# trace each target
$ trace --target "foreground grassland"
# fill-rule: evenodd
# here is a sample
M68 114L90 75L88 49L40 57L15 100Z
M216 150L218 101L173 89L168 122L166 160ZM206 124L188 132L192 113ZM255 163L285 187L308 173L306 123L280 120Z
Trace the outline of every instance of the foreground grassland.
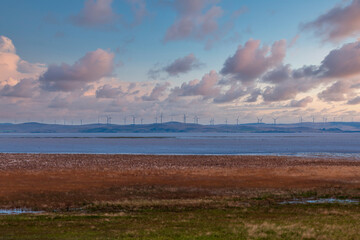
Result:
M360 161L355 159L308 158L269 156L197 156L111 155L61 154L0 154L0 209L26 208L43 211L41 214L29 214L6 216L0 214L0 239L129 239L360 239ZM348 204L281 204L287 201L303 199L321 199L320 198L352 199L357 203Z
M266 206L234 207L225 207L213 209L208 207L200 208L165 209L157 208L134 211L86 213L64 213L33 215L0 216L0 239L360 239L360 206L356 204L347 205L335 204L322 204L274 205L270 204Z

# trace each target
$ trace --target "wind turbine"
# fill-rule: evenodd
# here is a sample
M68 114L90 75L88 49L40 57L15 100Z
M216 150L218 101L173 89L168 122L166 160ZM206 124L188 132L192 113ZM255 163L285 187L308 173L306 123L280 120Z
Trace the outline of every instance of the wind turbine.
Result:
M136 120L136 116L134 114L132 117L133 121L133 125L135 125Z
M183 120L184 124L186 124L187 116L185 113L183 116Z
M274 125L278 124L277 123L277 119L279 118L276 117L271 118L273 119Z
M299 122L301 125L303 121L303 117L301 115L299 118Z
M198 121L199 119L197 115L195 115L194 118L194 124L198 124Z
M263 119L263 117L259 118L258 116L257 118L258 124L262 123Z
M161 113L160 116L160 124L164 123L163 122L163 113Z
M214 125L214 118L211 118L210 121L210 125Z
M312 116L312 122L314 125L315 121L315 116Z
M141 118L140 120L141 122L141 126L143 123L143 118Z
M239 124L239 115L236 120L237 124L238 127Z
M110 115L106 115L105 118L106 116L106 121L107 125L111 124L111 119L112 119Z
M226 117L225 122L226 126L228 123L228 119Z
M326 123L327 121L327 117L323 117L323 123Z
M126 125L127 119L126 115L123 119L124 123L124 125Z

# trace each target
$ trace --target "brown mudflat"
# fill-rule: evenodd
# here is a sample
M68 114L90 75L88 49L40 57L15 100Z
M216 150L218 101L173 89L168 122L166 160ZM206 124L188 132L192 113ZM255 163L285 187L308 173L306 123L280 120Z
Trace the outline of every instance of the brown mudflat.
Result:
M324 191L342 191L360 194L360 161L348 159L335 159L265 156L206 156L134 155L103 155L81 154L0 154L0 208L23 207L52 208L77 207L82 204L105 201L116 201L136 199L192 199L208 197L256 196L256 192L303 191L314 189Z

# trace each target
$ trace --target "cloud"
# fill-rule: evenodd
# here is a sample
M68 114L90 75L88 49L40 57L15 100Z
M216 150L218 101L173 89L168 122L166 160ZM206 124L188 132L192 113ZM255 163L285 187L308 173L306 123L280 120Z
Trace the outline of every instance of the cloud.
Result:
M3 53L11 53L15 54L16 52L16 51L15 47L12 42L11 39L8 38L4 36L0 36L0 52Z
M263 76L262 81L264 82L276 84L283 82L291 78L291 73L292 71L290 65L281 65L281 66L268 72Z
M158 101L160 97L162 97L163 96L165 91L167 90L170 85L169 83L164 83L162 84L158 83L153 89L149 95L143 96L142 95L142 100L145 101Z
M215 43L224 38L229 31L234 27L235 20L242 14L247 11L247 8L243 7L233 12L232 14L224 14L224 10L219 6L215 5L220 1L216 0L176 0L167 3L178 13L176 19L172 25L167 30L163 40L166 43L171 41L175 41L189 39L200 41L206 41L205 49L210 49ZM220 24L220 20L224 16L228 18Z
M360 74L360 40L352 43L344 44L341 48L333 50L324 58L320 67L321 73L324 77L336 78L339 77L349 77Z
M115 98L122 94L122 90L121 87L112 87L111 85L107 84L104 85L100 87L96 90L96 97L99 98Z
M253 88L253 92L252 90L250 95L246 100L246 102L251 103L255 102L257 101L259 96L261 96L262 92L261 89L258 88L254 89Z
M219 80L219 75L215 72L217 71L212 70L207 74L204 75L201 80L196 79L191 81L188 83L183 83L180 87L176 87L172 90L171 97L178 96L203 96L205 100L206 99L210 98L215 97L220 93L220 88L217 84Z
M216 31L218 27L217 19L220 18L224 11L219 7L214 5L204 12L203 12L206 7L215 3L211 0L176 0L172 3L172 7L176 10L178 15L176 20L168 29L164 38L165 42L183 39L188 38L194 38L198 39L203 37Z
M67 108L71 103L69 98L57 96L54 98L53 98L48 106L50 108L57 108L55 109Z
M313 98L309 96L306 97L300 100L292 100L289 105L289 107L303 108L307 106L308 104L313 102Z
M265 102L276 102L288 100L293 99L300 93L304 93L316 87L321 83L321 79L317 79L316 77L308 77L300 76L294 77L294 73L298 70L293 70L288 67L280 66L280 67L265 75L266 77L272 76L271 81L275 84L266 86L262 94L263 98ZM284 78L286 72L288 78ZM278 79L275 78L277 75ZM267 81L270 79L266 79Z
M251 39L246 42L245 46L240 45L234 55L228 58L225 62L221 71L221 74L228 75L235 80L247 84L251 83L263 74L268 70L280 64L283 60L286 54L286 40L281 40L274 43L271 48L267 46L260 46L260 41Z
M125 16L115 13L112 7L113 0L86 0L84 4L84 8L76 15L70 17L70 21L75 25L82 27L95 28L116 29L116 24L121 23L127 27L133 27L139 25L148 14L146 7L146 2L143 0L125 0L130 6L131 11L128 11L132 13L132 21L128 21L123 17Z
M33 64L26 61L16 54L16 49L11 39L4 36L0 36L0 86L8 84L13 85L17 83L19 79L26 78L35 78L46 69L44 64L39 64L37 63Z
M100 49L96 49L98 50L92 52L88 52L87 54L72 65L64 63L60 65L50 65L47 70L39 79L41 88L48 91L62 91L67 92L76 90L84 88L88 83L95 82L106 76L110 76L113 70L113 64L114 54L110 52Z
M186 73L194 69L198 68L204 64L200 63L198 59L192 53L182 58L179 58L167 66L166 66L162 69L169 74L171 76L178 76L179 74Z
M7 84L0 90L0 96L10 97L25 98L29 98L34 97L35 87L36 89L36 83L34 79L23 79L16 84L12 86Z
M149 70L148 75L150 77L154 79L158 78L159 77L161 72L165 72L170 76L178 76L181 74L187 73L191 71L192 70L199 68L204 65L204 64L199 61L195 56L193 53L181 58L178 58L168 65L159 69L153 69Z
M312 30L324 40L329 41L337 42L346 38L351 37L358 36L360 33L360 0L352 0L350 4L345 5L341 4L336 6L324 14L319 16L318 18L311 22L307 23L301 27L304 30Z
M331 51L318 66L306 66L296 69L291 69L290 65L282 65L265 73L261 79L261 82L273 84L266 87L262 94L265 101L269 102L289 100L296 97L297 94L304 93L321 85L322 84L325 86L333 82L336 78L336 83L324 90L318 94L319 99L329 102L336 101L344 101L353 96L355 89L353 79L360 77L360 42L356 40L356 42L345 44L339 48Z
M247 93L242 86L236 85L235 84L231 86L229 90L222 94L220 94L216 97L214 99L214 103L225 103L233 101L247 94Z
M318 97L323 100L326 101L330 102L335 101L344 101L348 98L347 97L346 95L352 93L354 89L351 88L351 83L347 81L338 81L334 83L334 84L327 88L323 91L318 94Z
M113 12L111 5L114 0L86 0L84 4L84 8L76 15L70 18L72 22L76 25L84 27L93 27L110 26L114 24L121 17Z
M17 70L17 66L20 59L20 58L16 53L15 48L11 40L8 38L4 36L0 36L0 83L6 80L11 77L14 77L18 74Z
M143 0L126 0L129 2L134 16L133 17L133 22L128 25L132 26L136 26L140 24L147 15L149 15L149 14L146 8L146 2Z
M355 105L360 104L360 96L356 97L348 101L348 104L351 105Z

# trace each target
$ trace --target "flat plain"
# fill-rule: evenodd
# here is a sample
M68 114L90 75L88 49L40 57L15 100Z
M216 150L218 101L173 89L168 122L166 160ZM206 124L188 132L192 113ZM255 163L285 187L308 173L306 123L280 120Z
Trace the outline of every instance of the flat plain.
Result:
M32 214L10 215L0 215L0 239L194 239L357 239L360 228L358 224L360 217L360 161L355 159L264 156L138 155L80 154L0 154L0 209L25 208L43 212ZM339 199L337 203L325 203L311 204L305 203L309 199ZM290 204L295 199L302 203ZM345 203L351 199L354 203Z

